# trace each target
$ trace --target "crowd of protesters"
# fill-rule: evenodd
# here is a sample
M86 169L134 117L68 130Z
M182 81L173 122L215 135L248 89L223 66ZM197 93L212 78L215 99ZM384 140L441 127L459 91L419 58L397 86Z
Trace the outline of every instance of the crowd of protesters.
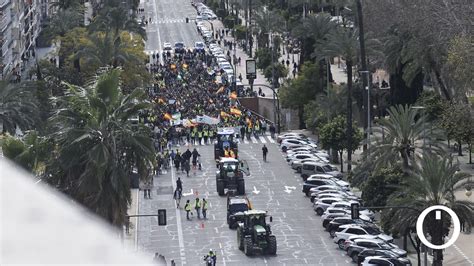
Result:
M169 167L170 157L177 168L184 165L184 171L189 168L189 162L182 160L178 162L176 158L179 150L174 151L174 146L183 145L208 145L213 143L216 137L218 128L223 127L235 127L236 137L242 138L256 136L270 132L273 137L275 128L273 124L239 105L236 91L227 80L224 73L215 67L215 59L210 55L206 53L187 50L180 54L162 53L163 64L158 59L153 63L149 64L149 70L153 76L153 87L148 89L149 100L153 103L153 108L142 112L139 117L139 121L152 129L155 148L158 152L156 174ZM200 123L195 119L199 116L206 116L213 119L213 123ZM223 74L222 78L215 78L221 74Z

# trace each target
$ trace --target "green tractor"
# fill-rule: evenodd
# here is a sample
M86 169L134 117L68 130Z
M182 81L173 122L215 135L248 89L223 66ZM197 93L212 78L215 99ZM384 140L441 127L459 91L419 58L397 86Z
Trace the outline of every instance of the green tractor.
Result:
M268 225L265 219L267 215L265 211L255 210L249 210L244 213L243 223L238 223L237 234L237 240L239 249L243 251L247 256L251 256L257 252L265 253L266 254L275 255L277 251L277 244L276 237L272 234L269 223ZM270 222L272 222L272 218L270 215Z
M248 165L245 161L232 158L220 158L218 165L219 170L217 170L216 175L216 188L219 196L223 196L225 193L225 188L229 191L235 191L239 195L245 195L245 187L244 172L248 177L249 173L250 175Z

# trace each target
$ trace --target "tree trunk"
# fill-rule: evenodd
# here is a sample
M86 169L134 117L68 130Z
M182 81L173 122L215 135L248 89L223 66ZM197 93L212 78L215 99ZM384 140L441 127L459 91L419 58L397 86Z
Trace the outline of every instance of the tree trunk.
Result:
M446 99L446 100L451 101L452 98L450 93L443 80L440 73L439 69L435 66L433 66L436 79L440 87L440 89ZM432 63L433 65L436 63Z
M402 169L404 173L408 173L409 167L409 157L407 149L403 149L400 153L402 160Z
M346 60L347 72L347 110L348 108L347 115L347 134L348 138L347 157L347 168L348 172L351 172L352 166L351 167L352 151L352 63L350 59Z
M458 141L458 156L463 156L462 151L462 146L461 141Z
M469 164L472 164L472 143L470 143L469 146Z
M417 260L418 264L416 265L421 265L421 261L420 246L419 244L417 245L411 236L411 235L409 232L408 234L410 241L415 249L417 253ZM405 250L407 250L406 248Z
M363 95L363 103L364 101L363 107L365 107L365 115L363 115L364 135L365 139L369 140L368 133L369 135L368 128L368 123L369 125L368 116L370 108L368 105L368 97L369 91L365 92L365 88L368 86L369 82L368 78L368 74L365 73L368 71L366 58L365 41L363 21L363 15L361 2L360 0L356 0L357 12L357 19L359 30L359 38L361 67L363 72L362 75L362 79L363 87L362 91ZM366 151L368 146L366 142L364 142L363 147L363 151Z

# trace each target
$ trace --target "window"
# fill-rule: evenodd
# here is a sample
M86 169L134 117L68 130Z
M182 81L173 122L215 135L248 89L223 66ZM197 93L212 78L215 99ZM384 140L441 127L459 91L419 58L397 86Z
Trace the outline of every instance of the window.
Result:
M324 173L324 171L322 167L318 166L317 166L316 170L318 171L316 172Z
M333 171L331 167L328 165L326 165L321 168L323 168L325 172L329 172Z
M393 264L385 260L381 259L371 259L369 262L369 264L374 264L378 266L392 266Z
M303 165L303 169L306 170L314 171L315 167L314 165Z
M362 242L358 242L357 245L360 246L369 248L374 247L373 243L367 242L360 241Z
M347 233L352 234L358 235L362 235L366 234L363 230L354 228L349 228L347 231Z

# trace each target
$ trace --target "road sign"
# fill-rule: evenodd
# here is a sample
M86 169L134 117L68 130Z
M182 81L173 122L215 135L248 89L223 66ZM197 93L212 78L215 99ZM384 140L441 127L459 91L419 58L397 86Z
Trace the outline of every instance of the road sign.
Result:
M257 75L256 62L254 59L250 59L246 60L246 75L247 79L256 79Z
M417 234L421 242L426 246L432 249L445 249L447 248L455 243L460 234L460 222L459 218L455 212L451 209L443 205L436 205L428 208L423 211L420 215L417 220L416 225ZM442 224L441 211L446 212L450 217L452 221L453 227L453 231L452 235L449 240L445 243L441 245L435 245L428 241L425 236L423 232L423 223L427 215L434 210L435 212L435 219L440 225ZM440 226L440 230L442 229Z
M166 210L167 209L158 209L158 224L159 226L163 226L167 225Z

